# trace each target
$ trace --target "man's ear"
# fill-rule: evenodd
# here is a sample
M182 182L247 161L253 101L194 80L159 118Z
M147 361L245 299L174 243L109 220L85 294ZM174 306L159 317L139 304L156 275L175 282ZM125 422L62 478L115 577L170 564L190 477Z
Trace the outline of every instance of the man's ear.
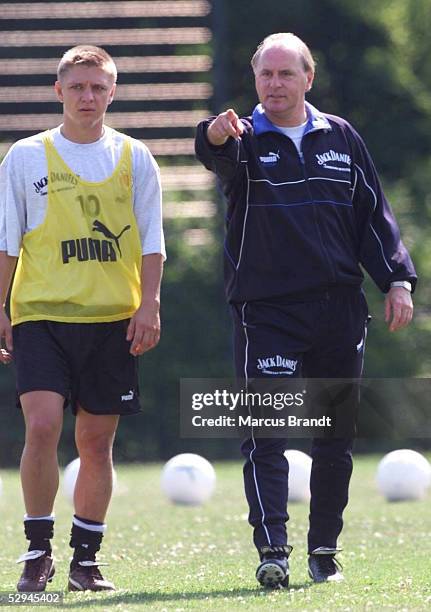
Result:
M311 70L306 72L306 78L307 82L306 89L307 92L311 90L314 79L314 72L312 72Z
M57 80L55 83L54 87L57 99L62 103L63 103L63 95L61 83Z
M114 83L110 92L108 104L111 104L114 98L115 93L116 89L116 83Z

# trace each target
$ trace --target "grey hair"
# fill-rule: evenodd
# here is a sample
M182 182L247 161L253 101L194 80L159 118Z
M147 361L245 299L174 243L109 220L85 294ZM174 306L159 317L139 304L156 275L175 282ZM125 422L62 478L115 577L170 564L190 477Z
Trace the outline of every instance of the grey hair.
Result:
M255 72L261 55L264 50L272 46L283 46L295 49L299 52L303 65L304 71L314 73L315 69L315 61L308 46L297 36L292 33L275 33L266 37L258 46L251 60L251 66Z

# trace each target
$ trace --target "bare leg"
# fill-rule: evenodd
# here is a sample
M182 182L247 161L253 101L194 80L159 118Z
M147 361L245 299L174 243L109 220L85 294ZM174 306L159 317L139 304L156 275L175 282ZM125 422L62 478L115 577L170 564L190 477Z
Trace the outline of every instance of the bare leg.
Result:
M57 448L62 427L64 398L60 394L50 391L34 391L23 394L20 398L26 426L25 444L21 460L21 478L25 507L28 515L33 517L46 516L52 513L55 498L58 488L59 478L57 454Z
M119 419L118 415L93 415L79 408L76 420L75 435L76 444L80 458L80 469L75 488L74 498L75 512L77 516L103 523L105 518L112 493L112 448Z

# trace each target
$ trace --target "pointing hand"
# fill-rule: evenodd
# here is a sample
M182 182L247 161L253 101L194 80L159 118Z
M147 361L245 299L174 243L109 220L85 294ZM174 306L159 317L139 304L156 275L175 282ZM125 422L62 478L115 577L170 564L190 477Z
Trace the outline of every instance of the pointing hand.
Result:
M241 136L244 130L243 126L238 116L233 109L228 109L228 110L218 115L209 126L207 130L207 138L211 145L218 146L225 144L229 137L238 138Z

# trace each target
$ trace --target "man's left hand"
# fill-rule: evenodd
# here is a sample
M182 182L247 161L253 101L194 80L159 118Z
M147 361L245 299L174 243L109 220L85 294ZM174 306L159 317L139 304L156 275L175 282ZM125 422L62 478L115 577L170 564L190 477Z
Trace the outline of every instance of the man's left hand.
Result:
M413 315L413 304L410 292L402 287L392 287L387 294L385 300L385 322L388 323L389 331L392 332L396 331L408 325L412 319Z
M159 306L158 302L155 301L151 303L142 303L131 319L128 326L126 339L131 342L130 353L135 356L140 355L153 348L158 344L160 337L160 331L161 327L160 323Z

